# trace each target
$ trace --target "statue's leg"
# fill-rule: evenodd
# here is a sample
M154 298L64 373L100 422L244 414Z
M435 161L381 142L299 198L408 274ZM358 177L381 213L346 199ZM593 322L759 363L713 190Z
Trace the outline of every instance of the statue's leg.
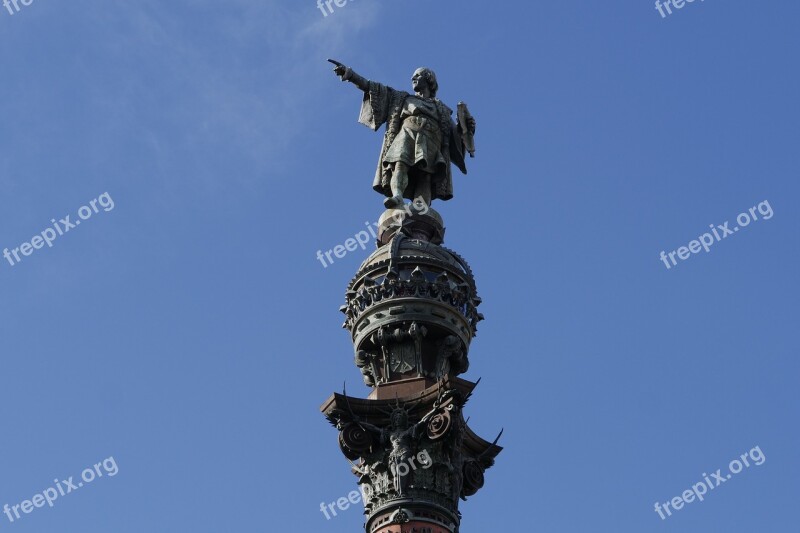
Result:
M432 194L431 187L431 175L426 173L421 173L416 179L416 186L414 196L415 200L418 198L422 198L426 206L430 207Z
M395 208L404 205L403 194L408 184L408 167L405 163L398 161L395 164L390 184L391 190L393 196L386 199L384 202L385 207L390 208Z

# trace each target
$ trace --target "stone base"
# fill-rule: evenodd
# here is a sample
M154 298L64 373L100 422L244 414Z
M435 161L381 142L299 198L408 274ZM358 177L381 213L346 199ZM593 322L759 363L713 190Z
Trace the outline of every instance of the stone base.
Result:
M369 400L401 399L410 397L416 395L433 386L437 383L434 379L423 377L418 377L395 381L390 383L380 384L372 391L368 397Z
M443 243L445 230L442 217L434 209L414 203L410 203L403 208L395 209L387 209L381 216L379 220L378 237L379 246L388 244L395 235L400 231L410 238L417 239L438 245Z

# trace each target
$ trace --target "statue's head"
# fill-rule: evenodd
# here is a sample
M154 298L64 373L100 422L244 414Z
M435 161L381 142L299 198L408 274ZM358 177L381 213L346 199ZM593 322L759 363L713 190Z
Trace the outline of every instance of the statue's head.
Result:
M428 88L432 97L435 97L438 91L438 84L435 73L431 70L427 68L418 68L414 73L412 77L412 86L414 91L418 93L422 91L426 87Z
M403 429L408 428L408 415L405 409L401 407L393 410L391 414L391 423L394 428Z

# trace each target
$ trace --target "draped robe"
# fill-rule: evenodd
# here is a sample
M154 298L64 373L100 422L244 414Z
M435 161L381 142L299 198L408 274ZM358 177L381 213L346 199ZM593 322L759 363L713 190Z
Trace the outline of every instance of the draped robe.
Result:
M415 177L420 171L431 175L431 199L450 200L453 196L451 163L457 166L463 174L467 173L464 158L465 149L460 129L451 118L453 111L437 99L424 99L370 80L362 102L359 122L376 131L385 123L386 129L381 152L373 182L373 189L386 196L392 196L390 184L395 161L402 161L410 165L409 182L404 193L405 198L412 199L415 191ZM425 128L438 128L438 135L429 129L430 136L425 134ZM431 108L435 108L436 117L432 117L428 112ZM415 105L414 98L424 101L421 105ZM432 146L431 139L436 139L439 146ZM423 127L424 120L429 121Z

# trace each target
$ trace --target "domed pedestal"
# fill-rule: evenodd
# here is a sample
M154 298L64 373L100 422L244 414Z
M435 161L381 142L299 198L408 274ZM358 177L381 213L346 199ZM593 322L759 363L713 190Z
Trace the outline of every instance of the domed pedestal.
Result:
M444 226L440 214L426 206L410 204L403 208L386 210L379 220L377 249L363 262L348 286L341 311L345 316L343 327L349 331L354 349L354 361L366 385L373 390L366 399L335 393L322 407L322 412L339 431L339 446L351 464L365 497L366 533L426 531L432 533L456 533L460 524L459 501L475 494L483 486L484 474L502 448L477 436L468 426L462 411L476 384L457 377L469 369L468 351L482 317L474 277L468 263L456 252L443 246Z
M439 245L443 243L445 230L442 217L434 209L419 203L410 203L399 209L389 209L384 212L379 219L378 226L378 240L381 245L388 244L399 231L411 238L428 242Z

